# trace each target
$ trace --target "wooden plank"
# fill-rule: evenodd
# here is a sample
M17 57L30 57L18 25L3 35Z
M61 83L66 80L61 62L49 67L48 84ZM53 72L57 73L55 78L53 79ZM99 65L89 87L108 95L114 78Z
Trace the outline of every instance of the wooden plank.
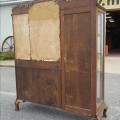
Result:
M23 100L27 101L30 100L31 101L32 97L31 99L32 95L33 94L34 94L32 89L31 91L32 81L32 69L30 68L22 68L23 72L22 70L23 81L23 85L22 83L23 87Z
M59 71L49 70L41 70L39 71L38 80L38 86L39 90L38 91L38 103L39 103L50 106L57 107L61 107L61 86L60 77L60 73Z
M22 100L31 102L36 103L42 104L50 106L57 107L61 108L61 84L60 75L60 71L54 70L45 70L37 68L18 67L16 67L16 68L16 74L17 92L17 98Z
M82 115L80 114L85 115L86 115L91 117L92 115L91 114L91 110L77 107L70 106L66 105L65 107L65 111L66 110L70 112L72 112Z
M90 4L90 0L80 1L82 0L73 0L69 1L65 1L59 2L58 3L61 9L69 9L83 7L91 5Z
M52 62L42 61L35 61L31 60L33 61L29 60L17 60L16 58L15 63L15 65L18 67L24 67L35 68L48 69L61 70L61 65L60 61L53 62L51 61Z
M96 0L88 0L82 1L78 0L80 1L75 0L69 1L65 1L55 0L56 4L57 4L62 8L60 9L74 8L83 7L91 5L94 6L92 5L97 5L98 3L98 1ZM37 3L41 3L53 1L51 0L35 0L34 2L23 5L19 5L13 8L12 13L13 15L28 14L28 12L31 6L32 6Z
M64 51L65 49L65 54L64 58L65 64L65 92L65 104L68 105L75 107L83 108L87 109L91 109L91 63L90 65L91 61L91 13L89 12L83 12L75 14L70 14L64 15L65 35L64 41L65 46ZM88 20L89 18L89 22Z
M38 69L34 68L33 70L32 68L32 74L31 87L30 85L31 91L31 101L30 102L38 103L38 94L39 96L38 92L39 88L38 90Z
M91 47L92 45L91 50L91 99L92 103L91 106L92 110L92 114L95 118L96 114L96 109L97 104L96 102L97 98L96 94L97 96L97 88L96 90L97 80L96 82L97 76L96 78L97 74L97 47L96 49L97 41L96 42L97 34L97 26L96 28L97 22L96 24L97 20L96 7L93 7L91 13L91 27L92 25L91 30Z
M17 99L21 99L22 101L23 97L23 69L21 68L16 67L16 87L17 95Z

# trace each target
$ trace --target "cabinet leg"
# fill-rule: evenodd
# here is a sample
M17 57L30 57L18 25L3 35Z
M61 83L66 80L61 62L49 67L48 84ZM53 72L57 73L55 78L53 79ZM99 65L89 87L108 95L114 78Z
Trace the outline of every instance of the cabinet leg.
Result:
M19 111L19 104L23 102L26 102L18 99L16 99L15 104L15 111Z
M107 118L105 117L107 117L106 113L107 113L108 108L105 108L103 112L103 117Z

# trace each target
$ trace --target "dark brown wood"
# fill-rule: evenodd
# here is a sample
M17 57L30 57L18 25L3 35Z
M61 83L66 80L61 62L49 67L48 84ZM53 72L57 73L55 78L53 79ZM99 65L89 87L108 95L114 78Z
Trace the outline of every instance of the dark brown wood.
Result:
M71 8L73 9L73 8L87 7L87 6L96 6L96 4L99 2L97 0L85 0L83 1L83 0L68 0L68 1L67 0L65 1L65 0L62 1L57 3L59 4L61 9L71 9ZM66 1L67 1L67 2Z
M90 109L91 107L91 87L90 72L91 67L89 63L91 63L91 33L91 15L90 11L87 12L81 11L80 10L79 14L73 13L75 14L70 14L64 15L64 25L65 23L64 30L65 36L64 36L65 54L64 58L65 68L65 79L64 77L65 83L65 104L68 105L81 108ZM89 18L89 22L88 20Z
M85 1L79 0L67 0L69 1L65 0L57 0L53 1L56 2L56 4L59 4L61 10L62 9L77 8L82 7L91 6L89 5L93 6L97 5L98 1L96 0L83 0ZM23 5L19 5L13 8L12 13L12 15L27 14L28 14L29 8L33 5L39 3L52 1L53 0L34 0L33 2Z
M89 7L80 7L82 8L78 8L63 10L61 12L61 19L62 23L61 28L62 32L61 33L62 45L65 47L62 47L63 51L62 52L62 104L63 108L67 110L70 109L64 106L66 106L66 103L65 99L67 99L65 93L66 95L66 90L65 87L70 85L64 81L66 76L65 71L65 64L64 64L66 60L66 52L65 48L68 48L69 55L68 56L69 60L73 61L74 59L75 64L70 66L69 62L67 65L68 67L68 71L66 70L70 76L69 78L71 78L71 85L73 85L73 95L76 95L76 97L72 98L75 100L74 98L77 98L78 103L80 103L80 98L78 100L79 95L80 94L74 91L79 90L80 85L77 90L75 86L74 88L75 83L74 83L76 79L76 84L79 84L80 81L78 79L80 78L82 80L80 77L82 74L82 70L80 65L84 66L82 63L80 59L80 56L82 56L82 54L78 55L80 51L79 46L81 44L78 44L80 39L79 34L82 30L80 30L79 22L77 23L76 22L77 21L71 21L70 15L80 15L77 13L86 13L91 12ZM70 42L64 40L66 40L65 34L66 35L67 35L64 29L64 26L66 27L65 28L70 27L72 27L65 30L69 33L67 34L70 35L68 39L69 41L70 37L74 41L70 43L70 46L66 46L66 44ZM65 23L65 17L63 16L67 16L68 18L68 23ZM77 62L80 64L76 64L76 60L75 61L74 56L76 56L78 57ZM81 110L79 107L78 112L80 113ZM84 28L80 28L83 29L83 32L86 31ZM70 92L70 89L68 89L67 92L71 93ZM91 101L87 102L89 104L88 107L90 106L90 102ZM79 29L76 27L73 26L79 26ZM75 17L74 20L76 19L78 22L80 19L77 20ZM83 71L84 75L85 75L86 72ZM89 38L88 40L89 42L91 38ZM84 46L85 49L87 45L88 45L87 43L86 46ZM81 102L83 105L84 107L84 103ZM76 104L77 108L79 105L80 108L80 104L77 106ZM91 83L87 83L90 85L91 85ZM90 56L90 52L89 55L87 56ZM85 61L88 60L87 58ZM73 23L75 25L72 25ZM89 34L88 38L90 36ZM77 38L77 43L76 41ZM90 48L89 46L88 49ZM71 68L71 73L70 71ZM85 88L84 90L86 91ZM88 99L91 100L90 98ZM64 25L68 25L66 26ZM89 68L88 70L90 70ZM90 93L89 96L90 97ZM89 32L90 34L90 31ZM76 93L78 94L75 94ZM74 107L75 109L75 106ZM69 110L70 111L71 109Z
M61 85L62 90L61 88L62 94L62 108L65 109L65 94L64 90L65 86L64 87L65 83L64 78L65 75L64 72L65 74L64 70L65 72L64 65L64 58L65 54L64 49L64 23L63 25L64 21L63 14L63 10L61 10L60 13L60 32L61 30L60 34L61 40L60 38L61 42L61 70L62 68L61 75L61 81L62 87Z
M31 102L38 103L50 106L57 107L61 108L61 86L60 75L60 71L52 70L46 70L38 68L16 67L17 87L17 99L23 100Z
M97 45L96 41L97 35L97 25L96 27L97 23L97 20L95 19L96 17L97 16L95 10L96 12L96 7L92 7L92 11L90 12L92 12L91 17L91 98L92 104L91 102L92 116L95 117L96 117L96 111L97 107L96 103L97 95L97 89L96 87L97 83L96 79L97 79L96 75L97 77L97 48L96 44Z
M77 8L82 7L89 6L90 4L90 0L80 1L82 0L73 0L69 1L66 2L66 1L59 2L60 8L63 9Z
M17 15L24 14L28 14L28 11L30 7L32 4L27 4L25 5L19 5L13 8L12 11L12 15Z
M97 82L96 81L96 71L97 71L96 67L97 63L97 59L93 59L93 58L97 58L96 40L97 34L97 23L97 19L95 19L97 16L96 10L96 6L92 6L90 7L81 7L77 9L75 8L70 9L64 8L66 10L62 10L61 15L62 16L61 19L61 28L63 32L61 33L62 45L65 47L62 47L63 51L62 56L62 77L62 105L64 109L71 112L72 111L76 113L80 113L87 114L88 116L87 110L86 112L82 109L80 109L78 103L77 105L73 107L72 105L76 102L75 100L79 93L77 95L74 93L77 93L79 90L75 90L78 88L76 88L80 83L75 82L76 76L76 71L79 71L81 67L80 68L77 64L75 68L73 64L70 68L70 64L69 62L67 66L65 66L66 58L66 49L70 48L68 47L72 48L67 51L70 52L70 55L68 56L70 60L76 62L76 60L73 60L74 56L75 55L71 52L76 53L76 49L79 50L77 47L78 44L74 46L75 42L76 44L76 39L79 39L77 38L76 38L78 34L73 32L75 31L75 30L80 32L77 28L76 26L74 30L74 26L78 23L75 21L74 21L71 22L72 17L67 19L66 21L68 22L68 29L66 30L68 33L68 40L75 38L74 39L72 43L72 41L70 42L71 46L65 46L66 43L69 44L69 41L66 42L66 36L67 34L64 29L65 25L67 25L67 23L65 23L65 15L68 16L72 16L75 14L86 13L90 12L91 13L90 17L92 18L88 19L91 21L90 26L91 26L90 29L89 33L91 33L90 38L90 43L88 43L90 45L90 49L91 53L89 53L91 56L88 55L87 59L90 58L89 63L91 63L90 67L90 71L88 73L91 75L87 78L90 78L86 83L89 81L90 83L89 82L90 87L83 88L91 91L90 94L90 104L86 106L88 107L90 112L89 115L93 117L97 119L96 111L97 111L96 97L97 92L95 91L97 90L96 87ZM68 101L70 105L70 108L68 104L66 104L66 95L67 91L69 91L71 100L71 101L72 102ZM72 89L65 89L66 85L67 86L70 88L69 82L71 83L72 87L71 87ZM65 74L65 72L66 70L68 74L69 73L71 69L72 72L71 71L70 76ZM80 62L82 59L82 58L78 61ZM85 95L85 96L87 100L87 95ZM82 100L84 99L83 95L82 97ZM84 72L84 70L80 70L83 72ZM71 81L67 81L70 79L71 79ZM81 100L76 100L80 102ZM84 56L84 54L80 56ZM84 79L85 81L85 77L83 77ZM75 71L73 74L72 73L74 71ZM82 77L78 78L81 79L81 78ZM88 102L89 101L85 102L88 103ZM77 54L76 56L78 57ZM79 76L81 75L80 73ZM67 76L68 78L65 77ZM64 81L66 80L67 82ZM73 19L75 20L75 18ZM85 43L87 44L87 42ZM86 48L88 48L87 46ZM67 67L67 71L66 69ZM79 88L81 88L80 86ZM76 92L74 91L78 91ZM73 97L73 101L72 99ZM90 109L89 107L90 105ZM75 25L72 25L73 24ZM83 29L84 31L84 28ZM87 84L86 85L87 87ZM71 93L70 91L71 90ZM84 107L85 109L85 106Z
M96 6L98 4L98 0L91 0L90 6L91 5L92 6Z
M16 89L17 93L17 99L21 99L22 101L23 97L23 87L22 82L23 84L23 78L22 69L21 68L17 68L16 66L16 85L17 91Z
M65 107L65 111L66 110L70 112L72 112L82 115L86 115L91 117L92 115L91 114L91 110L77 107L74 107L66 105Z
M59 71L47 70L41 70L39 74L39 75L38 79L39 78L38 82L39 80L38 85L39 85L38 87L39 89L38 94L40 94L38 97L39 100L38 103L43 103L41 104L57 107L61 107L61 84L60 77L60 73Z
M16 58L15 63L15 65L18 67L26 67L30 68L28 67L32 68L36 68L47 69L60 70L61 70L61 66L60 61L54 61L56 62L53 61L49 62L45 61L41 61L31 60L17 60Z

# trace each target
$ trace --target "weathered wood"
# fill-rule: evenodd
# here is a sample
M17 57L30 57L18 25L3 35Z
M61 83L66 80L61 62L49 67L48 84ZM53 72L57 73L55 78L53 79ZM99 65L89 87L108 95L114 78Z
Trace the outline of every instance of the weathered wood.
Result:
M15 63L15 65L18 67L22 67L35 68L47 69L60 70L61 70L61 62L59 61L53 62L55 61L46 62L48 61L38 61L34 60L36 61L30 60L17 60L16 58Z
M38 68L34 68L20 67L16 67L16 75L17 81L16 79L17 87L17 99L18 99L31 102L38 103L50 106L59 107L61 107L61 88L60 75L60 71L52 70L45 70Z
M91 60L91 19L91 15L90 11L88 12L81 12L82 13L76 14L77 13L64 15L64 23L62 24L65 24L64 30L65 34L64 38L65 56L64 55L65 63L65 79L64 77L65 83L65 91L66 105L83 108L90 109L91 107L91 75L90 77L91 69L91 64L90 66ZM88 20L89 18L89 22Z
M16 88L17 94L17 99L19 99L23 100L23 78L22 69L21 68L17 68L16 66L15 70L16 68L16 86L17 90Z
M96 114L96 110L97 106L96 102L97 94L97 90L96 92L97 88L96 90L97 86L96 87L97 83L97 79L96 81L97 78L95 74L96 74L97 70L97 65L96 67L97 63L97 59L96 61L97 57L97 46L95 45L97 45L96 41L97 43L96 39L97 35L96 30L97 32L97 25L96 27L97 23L97 19L96 21L97 17L97 13L94 11L96 11L96 7L94 7L92 8L91 21L91 27L92 25L91 30L91 99L92 103L91 104L92 114L95 118Z
M28 11L30 7L32 4L27 4L29 5L21 5L17 6L12 9L12 15L17 15L24 14L28 14Z
M29 30L30 50L30 59L24 59L16 57L15 61L16 71L17 100L23 101L27 101L54 107L61 108L67 111L89 116L93 119L100 120L102 116L105 113L104 110L106 107L104 100L98 105L97 102L97 40L97 16L98 12L103 13L105 18L105 11L101 7L97 8L97 0L68 0L70 1L62 0L57 0L53 1L49 0L37 0L31 4L33 6L26 6L16 7L13 11L13 17L19 14L20 15L24 13L28 15ZM41 31L41 26L46 31ZM55 25L56 19L59 24ZM52 37L47 36L47 34L53 35ZM56 35L55 31L54 33L51 32L58 30ZM42 9L46 14L42 14ZM16 104L18 109L19 105L20 104ZM52 20L52 22L48 22L48 20ZM16 44L16 36L15 38L15 46ZM58 11L55 12L53 8ZM48 14L51 10L52 13ZM16 32L14 29L14 35ZM54 37L54 34L58 37ZM104 91L102 96L104 97ZM46 22L43 24L44 20ZM15 51L15 53L19 51ZM105 27L105 20L104 25ZM103 86L104 88L104 81ZM55 27L56 25L57 29ZM105 34L104 37L105 40Z
M55 0L53 1L57 4L59 5L61 9L65 9L76 8L90 6L96 6L98 4L98 0L83 0L85 1L81 0ZM34 0L33 2L23 5L19 5L13 8L12 12L12 16L13 15L28 14L30 7L35 4L40 3L49 2L54 0L52 0Z

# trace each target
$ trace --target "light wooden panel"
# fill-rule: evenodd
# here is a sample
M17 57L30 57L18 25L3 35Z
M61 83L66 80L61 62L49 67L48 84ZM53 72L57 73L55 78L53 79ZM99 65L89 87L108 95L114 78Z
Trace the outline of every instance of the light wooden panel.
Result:
M31 52L31 56L33 60L37 60L52 61L57 61L60 57L60 37L59 39L60 33L60 28L59 11L59 6L53 2L51 1L49 2L39 3L32 6L29 11L29 18L30 30L30 34Z
M15 46L15 55L16 59L19 59L30 60L30 48L29 35L29 31L28 18L28 14L24 14L20 15L14 15L13 18L14 34Z

